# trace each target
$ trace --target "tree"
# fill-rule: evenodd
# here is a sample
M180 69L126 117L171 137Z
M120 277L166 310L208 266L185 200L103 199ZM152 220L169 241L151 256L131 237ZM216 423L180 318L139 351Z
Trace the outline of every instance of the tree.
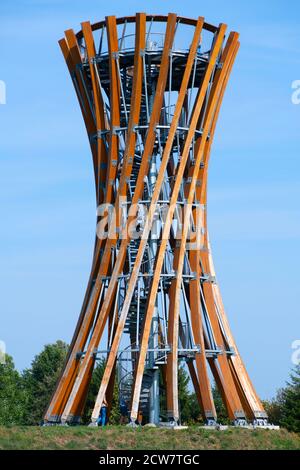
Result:
M23 424L26 406L28 398L27 393L23 385L21 376L15 368L13 360L9 355L5 355L5 364L0 364L0 425L12 425Z
M23 373L23 381L28 393L28 397L26 417L26 424L32 425L36 425L41 423L46 408L50 400L54 390L65 361L68 349L68 345L62 341L58 340L56 343L46 345L41 353L35 356L30 369L26 369Z
M217 416L217 420L219 424L231 424L231 422L228 416L228 413L223 401L221 394L216 384L212 387L212 393L216 411Z
M268 416L268 419L271 424L280 425L282 421L283 416L284 396L284 389L280 389L277 393L275 398L274 398L270 400L263 400L262 403L265 410Z
M196 398L194 394L190 393L189 388L190 379L187 371L184 366L180 366L178 370L178 396L180 412L181 422L183 423L187 423L195 420L199 417L200 413L200 409Z
M297 366L291 374L291 380L288 382L286 387L278 391L275 398L263 401L263 405L267 414L270 423L279 425L286 428L291 431L300 433L300 366Z
M189 390L190 378L185 366L181 365L178 370L178 395L180 415L180 419L183 424L191 424L196 422L200 423L202 421L200 408L195 393L191 393ZM164 421L168 419L168 417L166 413L167 407L165 388L162 373L160 375L160 418Z
M187 425L194 425L196 424L201 425L205 424L203 419L201 410L196 393L192 392L193 393L189 393L188 400L185 405L184 410L183 408L182 422Z
M297 365L290 375L290 382L287 383L287 387L283 391L283 399L282 416L280 424L285 427L290 431L300 433L300 365Z

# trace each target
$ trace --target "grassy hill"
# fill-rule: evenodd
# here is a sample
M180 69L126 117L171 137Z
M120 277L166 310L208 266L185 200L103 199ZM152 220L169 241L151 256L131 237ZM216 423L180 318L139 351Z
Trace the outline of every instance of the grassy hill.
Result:
M145 427L134 429L118 426L109 426L105 428L71 427L6 427L0 426L0 449L10 450L15 449L54 449L61 450L65 449L118 450L136 449L147 450L171 450L240 449L244 450L261 449L271 450L276 449L300 449L300 435L294 434L283 429L276 431L259 429L253 430L231 428L225 431L207 430L195 427L190 427L185 430L175 430Z

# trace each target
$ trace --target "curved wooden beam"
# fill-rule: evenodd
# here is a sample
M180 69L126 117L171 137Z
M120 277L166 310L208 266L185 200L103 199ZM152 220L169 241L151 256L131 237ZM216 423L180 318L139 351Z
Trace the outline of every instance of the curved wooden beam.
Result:
M210 79L219 53L223 42L226 29L226 25L220 25L219 29L210 58L198 95L191 120L179 166L170 201L170 207L168 211L165 224L163 228L160 245L157 253L155 269L148 300L147 310L146 312L139 356L135 376L133 393L131 414L131 418L134 422L137 418L142 380L150 332L151 323L155 304L159 280L170 231L174 212L178 197L181 182L188 157L190 147L196 128L197 123ZM204 143L208 133L208 125L201 135ZM201 159L201 153L199 153L198 158L195 164L199 167Z
M173 119L171 124L158 175L151 201L149 213L145 225L134 266L129 281L126 296L119 319L119 321L115 337L108 359L105 371L96 401L92 416L92 422L97 419L105 394L107 385L113 365L114 365L129 309L136 284L147 242L152 226L155 213L167 166L181 111L183 105L188 83L194 62L197 49L200 40L200 36L203 25L203 18L199 18L196 27L180 90Z
M84 380L88 371L93 367L94 357L93 353L99 342L102 335L112 301L112 296L115 291L118 277L124 264L128 240L126 236L122 241L107 291L107 294L100 313L98 321L96 325L85 356L82 363L71 393L62 416L62 420L65 421L72 419L71 410L74 402L78 401L83 389ZM163 91L166 83L168 68L162 66L159 75L154 103L145 144L143 157L132 202L132 207L137 203L143 189L144 182L144 178L148 171L149 163L148 156L151 154L155 138L155 128L161 108ZM176 15L170 14L168 18L164 48L162 56L162 64L168 63L168 57L175 33L176 19ZM130 216L126 227L127 231L133 216Z

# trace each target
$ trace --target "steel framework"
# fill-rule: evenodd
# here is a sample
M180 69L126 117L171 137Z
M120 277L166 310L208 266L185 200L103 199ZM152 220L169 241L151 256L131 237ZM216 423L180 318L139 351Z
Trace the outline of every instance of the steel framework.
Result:
M131 423L135 422L142 411L144 420L157 423L163 415L172 423L180 422L178 391L178 371L182 362L188 368L205 423L215 423L217 418L211 387L212 378L218 387L230 419L237 424L252 422L265 425L267 417L246 371L229 327L215 275L208 236L206 211L208 163L218 115L226 86L239 46L239 35L232 31L226 39L226 25L212 26L200 17L196 20L180 17L172 13L167 16L156 16L139 13L134 16L121 18L109 16L103 21L93 25L85 21L79 34L69 30L59 42L73 82L86 126L93 159L97 208L97 231L91 272L83 304L64 368L45 415L45 422L54 423L78 422L83 412L90 382L98 358L104 356L107 362L90 421L95 424L105 398L110 411L116 382L121 397L129 406ZM160 409L163 394L167 409Z

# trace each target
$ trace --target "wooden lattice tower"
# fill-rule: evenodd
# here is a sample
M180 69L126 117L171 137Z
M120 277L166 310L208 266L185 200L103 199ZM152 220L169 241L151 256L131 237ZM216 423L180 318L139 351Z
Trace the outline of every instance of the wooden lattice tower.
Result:
M65 38L59 42L72 79L84 119L93 157L97 208L97 234L90 277L81 311L64 368L45 415L45 422L52 423L78 422L83 412L90 383L97 359L104 356L107 362L90 421L96 423L104 398L111 409L114 387L117 382L120 399L127 402L132 424L142 410L144 421L158 422L160 414L174 424L180 421L178 397L178 372L180 363L187 365L205 422L214 423L217 419L211 387L212 379L216 383L231 420L239 425L248 421L266 424L266 414L249 378L234 341L224 309L213 266L207 227L207 181L209 157L217 120L225 89L239 46L238 34L232 31L226 39L226 25L212 26L201 17L196 20L175 16L153 16L140 13L135 16L121 18L109 17L98 24L82 23L82 29L76 36L72 30L65 31ZM159 403L166 400L166 409L159 409Z

